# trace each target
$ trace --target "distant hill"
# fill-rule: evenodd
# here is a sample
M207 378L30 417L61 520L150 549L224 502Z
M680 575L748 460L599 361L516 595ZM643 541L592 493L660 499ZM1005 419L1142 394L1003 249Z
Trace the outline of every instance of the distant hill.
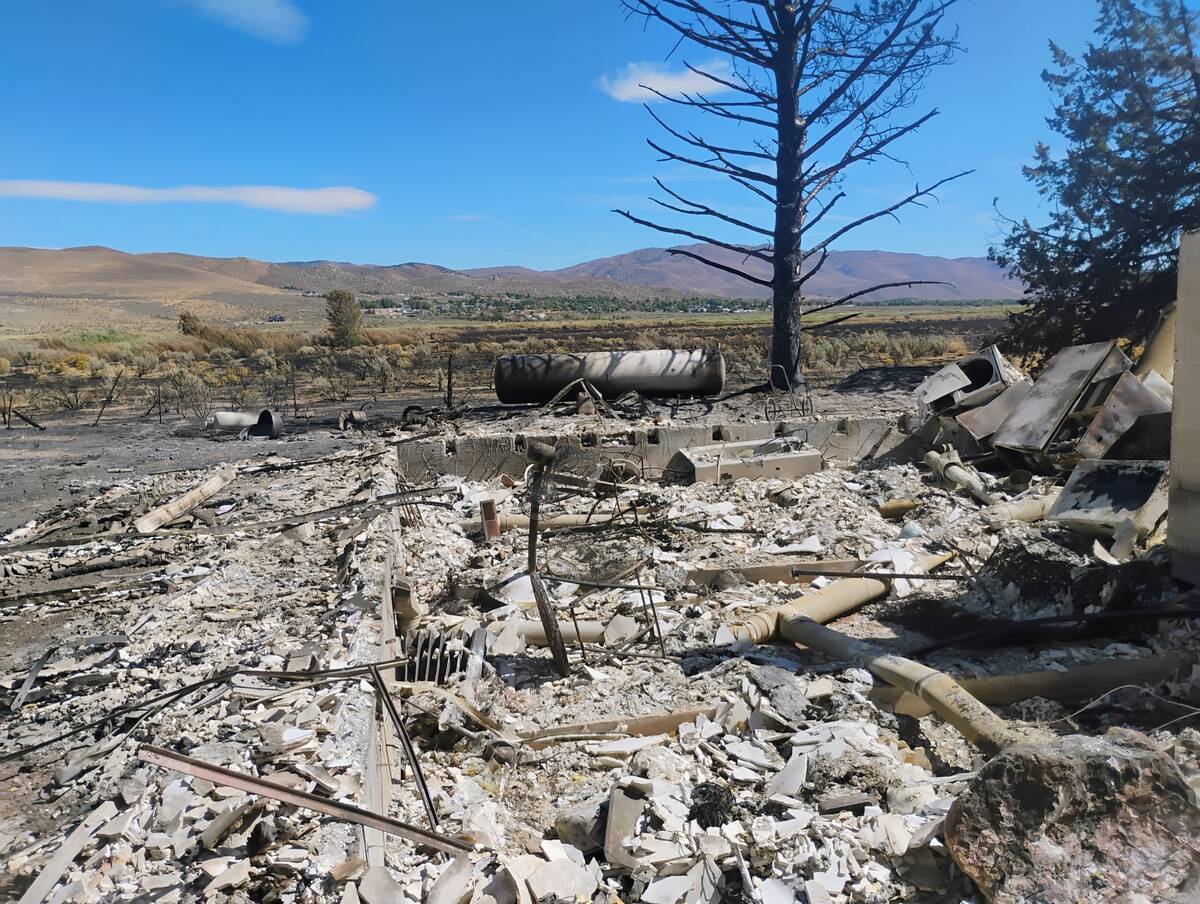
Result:
M102 247L91 246L58 250L19 248L0 248L0 294L111 298L150 298L175 299L219 297L228 294L285 295L276 288L223 273L218 269L199 268L183 264L183 260L207 260L183 255L133 255Z
M768 290L661 248L647 248L551 271L507 266L458 271L432 264L415 262L385 265L324 261L271 263L248 258L214 258L178 253L129 254L100 246L55 250L0 248L0 295L21 295L166 300L251 298L264 304L279 303L296 290L319 294L338 287L375 295L512 294L534 296L591 296L632 299L700 297L767 298ZM947 258L876 251L834 251L806 288L811 297L838 297L878 283L933 279L950 285L899 287L872 294L869 299L917 298L935 300L976 299L1016 299L1023 288L985 258ZM766 264L710 245L689 245L687 250L763 277L769 272Z
M917 298L935 300L981 299L1013 299L1021 297L1024 286L1006 277L1005 272L984 257L948 258L879 251L832 251L821 268L806 284L806 294L819 297L838 298L877 284L916 280L936 281L950 284L890 288L865 296L866 300ZM583 263L553 273L556 278L600 278L626 284L669 287L686 293L727 297L769 297L770 291L687 257L671 254L667 248L648 248ZM765 262L712 245L700 244L679 247L719 263L738 268L760 278L770 278L770 267Z

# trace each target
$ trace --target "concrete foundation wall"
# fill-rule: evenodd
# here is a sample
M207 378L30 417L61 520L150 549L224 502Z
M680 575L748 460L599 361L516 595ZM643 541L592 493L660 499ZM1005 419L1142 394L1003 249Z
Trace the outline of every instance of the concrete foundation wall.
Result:
M1184 580L1200 584L1200 231L1183 235L1181 242L1177 298L1178 313L1174 383L1174 409L1172 419L1172 446L1169 535L1175 575Z
M657 478L680 448L718 443L760 440L786 435L801 439L822 452L827 460L857 460L875 458L893 450L908 436L906 419L875 418L660 427L649 429L586 433L565 438L578 448L564 463L564 468L577 473L591 473L607 460L626 459L650 478ZM533 433L472 437L399 444L396 448L402 473L412 482L444 474L479 480L494 478L502 474L521 475L528 465L524 451L528 441L555 443L561 436Z

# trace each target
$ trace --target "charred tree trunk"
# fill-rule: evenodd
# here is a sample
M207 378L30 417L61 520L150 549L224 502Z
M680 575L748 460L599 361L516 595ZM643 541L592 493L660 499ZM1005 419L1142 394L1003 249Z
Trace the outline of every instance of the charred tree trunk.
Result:
M774 75L776 83L778 148L776 159L776 201L773 237L773 319L770 384L777 389L796 391L803 388L801 320L802 310L800 276L802 268L801 236L804 210L801 201L802 165L805 130L799 115L797 90L798 74L796 15L794 6L784 0L774 0L780 35Z
M957 47L954 37L936 33L944 12L958 0L898 0L866 4L851 0L621 0L628 12L669 27L684 41L718 58L703 68L684 61L685 71L701 87L673 95L649 83L640 85L650 115L676 143L647 142L662 160L722 175L772 208L773 224L738 215L685 196L654 179L666 198L652 198L653 203L687 220L741 230L753 237L747 241L661 223L620 210L614 212L640 225L705 244L668 252L696 261L770 291L774 308L769 383L778 390L803 390L802 318L884 289L933 284L925 279L878 283L805 309L803 285L821 269L833 244L858 227L928 199L939 186L968 174L964 171L913 191L890 205L851 219L819 239L810 234L844 196L844 173L857 164L882 159L896 162L893 144L937 115L935 109L908 121L895 122L911 106L928 71L949 61ZM674 127L650 107L650 102L671 104L702 116L721 133L709 139L688 127Z

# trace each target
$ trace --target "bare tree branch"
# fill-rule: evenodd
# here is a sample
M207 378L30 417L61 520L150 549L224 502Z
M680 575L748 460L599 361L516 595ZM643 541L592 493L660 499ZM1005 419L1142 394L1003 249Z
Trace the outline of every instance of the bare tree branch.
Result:
M909 287L920 285L943 285L952 286L953 284L945 281L923 280L913 280L882 283L846 295L832 302L803 311L806 316L848 303L850 301L876 291L888 288Z
M973 170L967 170L945 178L926 189L917 189L904 198L885 209L877 211L854 220L837 230L821 242L814 245L805 253L805 257L823 249L850 231L866 223L884 216L893 215L895 211L909 204L917 203L920 198L931 195L936 189L945 184L974 172Z
M772 281L761 279L738 269L710 260L691 252L681 249L667 249L669 254L690 258L714 268L737 276L749 282L768 288L772 287Z
M673 227L664 226L638 217L626 211L616 209L612 211L636 223L664 233L683 236L720 247L755 258L771 264L772 260L771 255L759 250L733 244L712 237Z
M660 189L683 204L695 209L691 210L674 206L653 198L649 199L664 207L684 214L709 216L769 238L773 235L771 231L720 212L710 207L691 201L668 188L661 180L656 177L653 179Z

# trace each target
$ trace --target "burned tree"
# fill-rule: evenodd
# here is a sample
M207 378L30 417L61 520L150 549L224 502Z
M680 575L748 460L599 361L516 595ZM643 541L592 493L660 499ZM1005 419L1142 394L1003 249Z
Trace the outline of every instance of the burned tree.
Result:
M858 227L928 199L938 187L969 172L961 172L909 193L885 208L854 216L816 240L814 230L836 219L829 214L846 195L844 179L852 166L882 159L897 161L894 144L938 114L935 108L917 116L905 116L930 69L948 61L957 48L954 37L938 33L944 11L956 0L876 0L866 3L832 0L741 0L734 2L687 0L621 0L631 14L667 25L683 42L721 55L719 65L683 65L708 88L674 95L644 84L642 88L659 99L731 124L737 137L726 141L711 140L690 129L673 126L647 104L646 110L677 144L647 141L662 159L724 175L774 210L774 224L757 223L687 198L654 179L668 199L650 199L673 213L717 221L760 237L745 243L722 240L695 230L657 223L620 210L615 212L640 225L709 244L742 257L740 266L680 248L671 251L772 290L773 320L770 383L779 389L803 386L801 343L802 316L843 304L881 289L932 283L924 280L883 283L805 308L804 286L824 265L831 245Z

